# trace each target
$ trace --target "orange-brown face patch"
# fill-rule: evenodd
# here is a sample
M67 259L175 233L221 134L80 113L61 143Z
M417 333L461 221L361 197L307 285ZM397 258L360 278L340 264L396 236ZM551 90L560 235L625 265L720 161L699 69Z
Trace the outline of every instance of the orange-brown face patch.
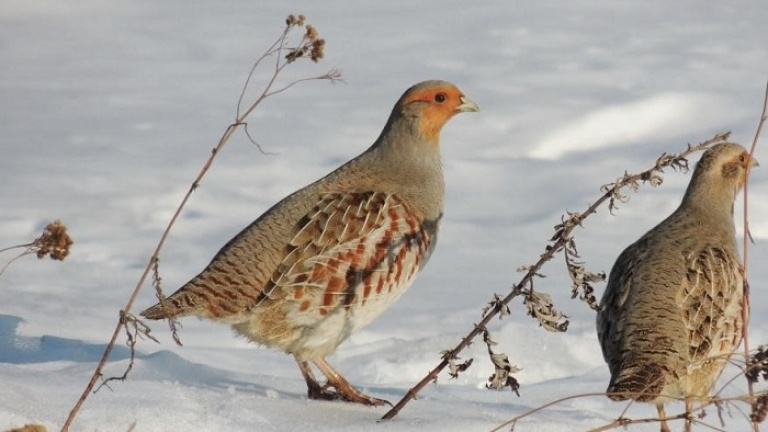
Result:
M457 88L444 86L426 89L412 94L402 101L403 106L413 102L426 102L421 112L419 128L422 134L427 140L434 143L438 142L439 134L440 130L449 119L458 112L457 109L462 103L462 94ZM445 98L441 103L440 98Z
M747 152L743 152L727 162L723 164L721 171L723 178L730 179L734 178L738 176L742 177L739 181L740 186L743 182L743 169L744 171L750 163L750 157Z

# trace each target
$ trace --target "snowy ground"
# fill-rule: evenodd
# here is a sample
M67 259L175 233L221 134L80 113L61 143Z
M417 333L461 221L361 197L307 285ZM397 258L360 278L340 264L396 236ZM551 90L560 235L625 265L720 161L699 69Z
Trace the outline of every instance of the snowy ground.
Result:
M735 142L751 142L768 74L768 8L759 0L736 3L688 1L615 2L596 0L561 2L486 1L471 5L463 1L383 2L233 2L90 0L76 2L4 0L0 3L0 150L0 248L31 240L52 219L61 218L77 241L70 257L62 263L23 258L0 277L0 430L34 421L56 431L81 393L127 299L170 216L221 133L233 118L236 99L251 63L277 36L287 13L305 13L327 41L326 58L320 65L296 65L285 78L320 74L333 67L342 69L346 84L307 83L266 102L250 120L250 129L262 146L278 156L263 155L241 135L229 143L173 231L160 260L164 286L169 293L201 269L223 243L282 196L311 181L366 148L378 135L395 100L409 85L428 78L450 79L483 108L481 113L458 116L444 129L442 143L448 193L439 248L415 286L392 310L344 344L330 360L363 390L395 402L439 360L439 351L452 347L479 319L483 304L518 280L517 267L535 262L564 210L581 210L598 197L599 187L627 171L646 169L658 155L731 129ZM306 400L303 381L290 356L247 345L223 327L195 320L184 320L183 348L175 347L163 322L152 324L161 345L142 340L135 368L125 383L114 383L88 399L72 430L126 431L134 421L138 431L295 431L487 431L511 417L564 396L603 391L609 377L594 334L593 313L582 303L572 299L560 259L544 268L548 278L538 283L572 319L568 334L546 333L514 303L511 317L492 323L492 334L520 371L521 396L483 389L491 368L480 343L467 352L476 363L456 381L443 376L390 423L375 423L385 410ZM669 170L661 189L644 188L612 217L603 210L575 234L588 268L607 271L619 251L675 208L689 177ZM768 342L768 176L759 168L750 185L751 227L756 243L750 251L750 276L753 292L752 345ZM515 431L581 431L600 426L619 416L626 405L595 397L570 400L530 416ZM106 372L121 375L129 352L120 346ZM136 308L153 304L152 287L144 287ZM747 430L736 410L724 430ZM631 406L628 417L654 416L655 409ZM652 424L628 427L630 431L658 430ZM727 393L744 392L740 379ZM756 158L768 160L761 148Z

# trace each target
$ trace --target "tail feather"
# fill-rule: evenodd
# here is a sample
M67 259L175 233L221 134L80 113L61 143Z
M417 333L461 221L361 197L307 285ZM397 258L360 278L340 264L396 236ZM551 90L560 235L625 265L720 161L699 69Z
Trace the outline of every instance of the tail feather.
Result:
M651 402L657 399L666 385L666 376L667 372L664 368L657 364L651 364L639 362L624 367L616 373L612 374L611 381L607 389L608 397L614 400L625 400L630 399L645 402Z
M195 294L185 291L179 290L168 298L142 311L140 315L148 319L157 320L161 319L174 318L191 315L195 315L197 308L194 300Z

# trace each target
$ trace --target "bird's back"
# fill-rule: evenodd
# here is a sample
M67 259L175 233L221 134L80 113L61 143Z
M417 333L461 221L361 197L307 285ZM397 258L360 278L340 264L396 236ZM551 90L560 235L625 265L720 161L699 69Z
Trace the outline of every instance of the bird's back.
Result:
M313 184L290 195L279 202L240 232L221 248L206 268L162 302L142 312L145 317L152 319L187 316L198 316L207 318L236 321L238 314L245 312L261 301L271 277L288 252L286 246L293 236L301 219L320 199L320 193Z
M598 335L605 359L612 373L608 391L616 399L656 400L660 395L705 397L724 362L723 356L731 351L739 342L740 329L733 331L740 321L741 279L732 225L713 224L683 206L621 253L612 269L597 319ZM705 361L713 357L722 359L713 363Z

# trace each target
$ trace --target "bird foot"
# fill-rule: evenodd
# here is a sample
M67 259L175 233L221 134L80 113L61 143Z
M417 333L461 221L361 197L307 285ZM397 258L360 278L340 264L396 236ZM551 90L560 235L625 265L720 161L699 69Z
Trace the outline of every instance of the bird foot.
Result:
M392 405L389 401L368 396L351 386L345 387L344 385L337 387L329 383L322 386L316 385L308 387L308 398L316 400L342 401L372 406Z

